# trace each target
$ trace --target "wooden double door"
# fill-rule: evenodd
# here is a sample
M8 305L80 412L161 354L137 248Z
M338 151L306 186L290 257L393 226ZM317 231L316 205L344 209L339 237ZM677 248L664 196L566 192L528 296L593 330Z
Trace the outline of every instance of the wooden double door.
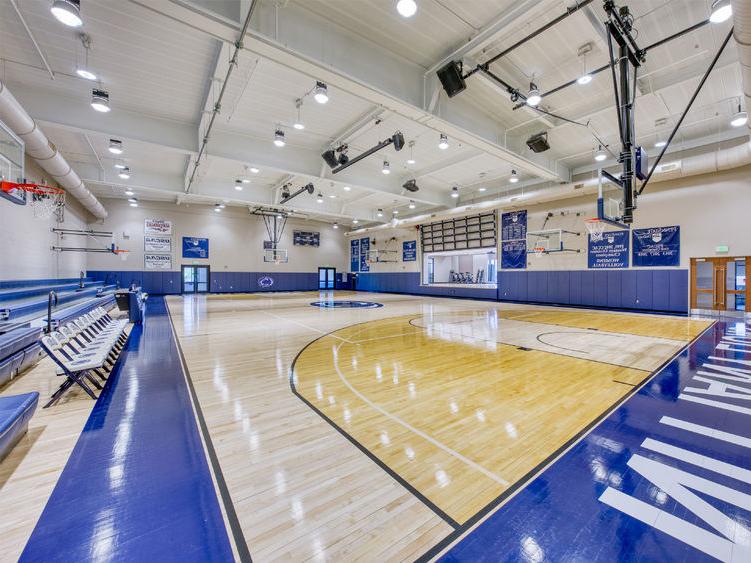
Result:
M691 309L703 312L711 312L733 316L740 316L749 311L749 289L746 283L746 267L751 257L707 257L707 258L691 258Z

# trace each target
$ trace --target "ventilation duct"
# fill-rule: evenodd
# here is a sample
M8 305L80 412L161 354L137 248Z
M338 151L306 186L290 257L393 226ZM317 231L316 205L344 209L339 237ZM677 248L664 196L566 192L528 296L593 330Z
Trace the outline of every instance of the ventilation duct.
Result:
M99 220L108 217L105 209L95 196L87 189L80 178L50 141L2 82L0 82L0 119L25 142L25 151L31 157L64 189L77 200Z
M747 111L751 106L751 6L751 0L732 0L732 4L734 31L733 32L737 46L741 68L741 73L743 89L745 97L745 107ZM748 126L751 130L751 121L749 121Z
M598 178L587 179L587 180L513 194L496 199L475 203L432 214L425 214L381 225L355 230L350 233L355 235L392 228L407 227L494 209L501 209L532 205L571 198L598 194ZM715 173L751 164L751 143L745 142L732 148L720 149L680 159L669 160L657 168L649 183L672 180L702 174Z

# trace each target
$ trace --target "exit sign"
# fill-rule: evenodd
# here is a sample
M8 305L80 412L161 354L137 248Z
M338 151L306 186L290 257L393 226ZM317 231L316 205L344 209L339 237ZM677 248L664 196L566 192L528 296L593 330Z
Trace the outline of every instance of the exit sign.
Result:
M729 246L727 245L718 245L717 247L716 245L715 252L718 253L728 253L729 251Z

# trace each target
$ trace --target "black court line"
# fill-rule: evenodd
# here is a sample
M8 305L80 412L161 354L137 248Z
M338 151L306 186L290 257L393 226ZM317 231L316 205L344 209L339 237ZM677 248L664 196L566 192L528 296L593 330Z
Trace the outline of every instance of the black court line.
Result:
M552 463L569 448L576 444L589 433L617 408L656 376L679 355L683 352L703 335L714 327L715 321L662 364L653 372L649 374L622 397L605 410L579 432L550 455L472 517L417 559L414 563L423 563L431 560L452 544L517 492L529 484L532 479L548 465Z
M345 431L302 395L297 390L294 383L294 372L297 361L304 351L319 340L328 336L332 336L337 331L385 319L375 319L339 328L322 335L306 344L296 355L290 367L289 376L289 381L291 392L356 447L420 501L455 530L461 525L453 519L428 498L376 456L366 447Z
M229 490L222 472L220 464L195 390L180 342L177 336L167 299L164 298L172 332L172 337L176 344L183 370L194 405L199 425L204 441L209 459L211 463L230 527L238 553L239 560L244 563L252 563L252 558L239 521Z
M616 383L617 383L629 386L634 387L639 384L635 384L622 381L613 379L612 381Z

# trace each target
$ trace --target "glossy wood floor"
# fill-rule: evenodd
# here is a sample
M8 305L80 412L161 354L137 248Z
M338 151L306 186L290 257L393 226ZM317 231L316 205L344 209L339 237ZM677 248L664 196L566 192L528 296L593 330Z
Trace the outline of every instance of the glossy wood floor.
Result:
M461 523L516 482L640 382L709 323L685 319L527 307L410 296L359 294L361 299L385 303L378 309L320 309L309 306L318 294L283 294L241 298L175 297L168 299L176 330L246 541L255 560L412 560L450 533L452 521ZM290 390L290 369L297 355L294 380L300 394L428 500L426 504L348 440Z

